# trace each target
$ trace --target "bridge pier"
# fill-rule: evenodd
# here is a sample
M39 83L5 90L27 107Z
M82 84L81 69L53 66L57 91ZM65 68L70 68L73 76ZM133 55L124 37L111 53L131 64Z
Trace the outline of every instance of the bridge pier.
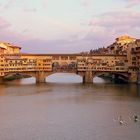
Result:
M140 84L140 72L138 72L137 83Z
M131 74L129 78L129 83L137 83L138 81L138 73L136 72L131 72Z
M3 77L0 77L0 84L4 82Z
M37 71L35 75L36 79L36 83L45 83L46 81L45 82L46 74L44 71L38 71L38 73Z
M93 75L92 71L86 71L83 77L83 83L93 83Z

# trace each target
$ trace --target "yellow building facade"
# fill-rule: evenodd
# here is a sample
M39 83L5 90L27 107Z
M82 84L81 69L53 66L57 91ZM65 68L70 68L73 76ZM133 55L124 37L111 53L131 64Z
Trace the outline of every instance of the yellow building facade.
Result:
M130 76L130 81L135 82L136 82L137 78L137 74L140 70L140 40L135 39L128 37L124 36L126 37L121 37L116 41L120 41L124 43L125 44L121 46L125 46L126 48L125 53L118 53L114 52L113 54L92 54L94 55L86 54L87 55L79 54L24 54L20 52L20 47L13 46L8 43L0 43L0 76L3 77L8 74L11 73L19 73L28 74L32 77L32 74L36 77L38 81L40 81L44 82L44 78L46 74L51 74L56 72L60 72L58 70L61 72L67 72L71 71L83 76L86 75L83 73L90 73L87 77L87 81L92 81L91 74L99 72L120 73L125 73ZM126 42L128 43L126 47L126 43Z
M117 38L116 37L116 41L117 43L122 45L134 42L136 41L136 38L131 37L127 35L122 35L124 36L121 36Z
M19 54L21 49L21 47L15 46L9 43L1 42L0 43L0 54Z

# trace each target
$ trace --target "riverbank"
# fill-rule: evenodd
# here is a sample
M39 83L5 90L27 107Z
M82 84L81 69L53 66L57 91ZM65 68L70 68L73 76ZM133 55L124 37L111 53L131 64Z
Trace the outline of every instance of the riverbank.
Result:
M18 79L27 78L31 77L30 76L21 74L10 74L12 75L8 75L4 77L4 81L10 81Z

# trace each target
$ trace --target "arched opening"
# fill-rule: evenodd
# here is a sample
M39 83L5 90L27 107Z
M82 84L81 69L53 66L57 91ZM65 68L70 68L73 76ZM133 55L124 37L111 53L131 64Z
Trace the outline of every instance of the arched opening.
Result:
M52 64L52 68L53 72L73 72L73 74L76 70L77 66L76 62L72 62L68 63L66 62L58 63L60 62L55 62Z
M127 83L128 81L128 76L122 73L116 73L102 72L98 72L100 73L96 73L94 78L93 79L93 83L113 83L111 82L116 83Z
M46 82L49 83L82 83L83 81L82 77L74 73L55 73L51 75L47 77L46 78Z
M117 83L128 83L129 79L129 77L127 75L119 73L115 73L113 79L114 77L114 82Z
M54 71L58 71L56 70L60 69L60 64L58 62L54 62L52 65L52 70Z
M19 80L20 84L32 84L36 83L36 78L34 77L30 77L26 78L23 78Z
M68 63L66 62L64 62L60 64L60 68L62 72L66 72L68 69Z
M95 76L93 79L93 83L109 83L112 82L108 80L98 76Z
M75 73L77 70L77 64L75 62L71 62L68 66L68 70L66 71L73 72Z
M76 69L77 65L75 62L71 62L68 66L69 69Z

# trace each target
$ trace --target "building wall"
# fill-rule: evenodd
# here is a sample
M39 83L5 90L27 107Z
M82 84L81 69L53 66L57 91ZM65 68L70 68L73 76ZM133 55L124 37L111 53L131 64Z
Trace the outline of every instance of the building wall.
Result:
M14 46L8 43L6 43L0 42L0 54L16 54L20 53L20 49L22 48Z
M104 56L100 55L98 56L89 56L91 57L87 56L81 56L76 59L78 59L77 66L79 67L77 67L79 71L84 71L82 70L86 71L88 68L88 70L91 69L89 70L99 71L97 70L102 71L127 71L127 65L126 56L112 55L108 55Z
M18 72L22 71L20 72L29 71L51 71L52 69L52 61L49 56L44 56L46 57L42 56L28 55L5 55L5 59L4 62L6 66L5 72Z
M124 36L121 36L117 38L116 37L116 41L119 45L119 43L122 45L129 43L135 42L136 40L136 39L126 35L122 35Z
M93 55L84 55L80 54L76 55L65 54L61 54L53 55L55 54L50 55L28 54L21 54L20 52L20 48L0 43L0 76L4 76L5 73L12 72L33 71L40 71L51 72L53 69L53 63L57 62L62 66L66 64L67 65L74 63L77 65L77 71L106 71L113 72L111 71L133 73L134 76L137 72L140 72L140 40L136 40L132 38L128 38L126 39L122 38L117 40L117 41L128 42L132 42L126 45L125 43L123 48L122 46L122 51L127 50L126 54L120 53L122 54L117 54L114 50L113 54ZM114 49L117 49L117 45L116 43Z
M0 76L4 76L5 66L5 64L4 60L5 60L3 56L4 55L0 55Z

